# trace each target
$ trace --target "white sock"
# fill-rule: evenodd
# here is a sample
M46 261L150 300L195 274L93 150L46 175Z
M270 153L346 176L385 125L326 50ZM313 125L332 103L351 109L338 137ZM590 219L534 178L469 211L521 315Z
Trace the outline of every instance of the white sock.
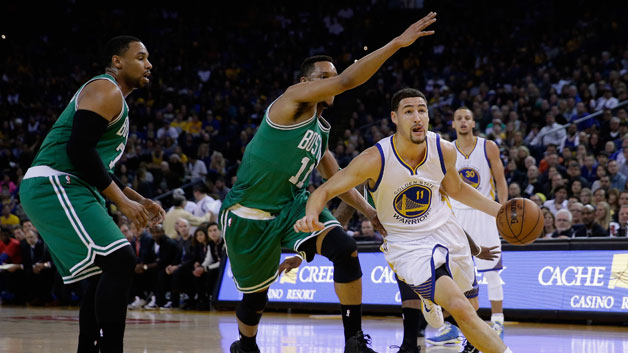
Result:
M507 347L505 351L502 353L513 353L511 349L510 351L510 348Z
M500 314L492 314L491 317L491 322L497 322L503 324L504 322L504 314L502 313L498 313Z

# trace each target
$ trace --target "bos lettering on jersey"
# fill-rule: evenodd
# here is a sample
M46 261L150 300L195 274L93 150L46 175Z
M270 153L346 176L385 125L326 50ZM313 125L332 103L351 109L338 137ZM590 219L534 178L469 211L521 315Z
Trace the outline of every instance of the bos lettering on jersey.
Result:
M321 157L322 138L320 134L312 130L307 130L305 134L299 143L297 147L316 156L316 160L319 161Z

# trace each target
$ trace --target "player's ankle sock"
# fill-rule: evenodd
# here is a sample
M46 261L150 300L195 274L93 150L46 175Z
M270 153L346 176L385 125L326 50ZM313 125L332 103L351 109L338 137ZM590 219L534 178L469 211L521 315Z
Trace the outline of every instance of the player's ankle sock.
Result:
M504 322L504 315L503 313L499 313L497 314L492 314L491 317L491 322L497 322L503 324Z
M421 310L413 308L402 308L403 316L403 326L404 330L403 341L402 345L409 347L415 347L417 344L419 327L421 315Z
M240 345L243 350L248 351L256 351L258 347L257 348L256 339L256 335L255 335L251 337L246 336L240 331L239 330L240 340Z
M513 353L511 349L507 347L505 351L502 353Z
M341 312L343 324L344 329L345 341L351 337L355 335L355 333L361 330L362 309L362 305L341 305Z

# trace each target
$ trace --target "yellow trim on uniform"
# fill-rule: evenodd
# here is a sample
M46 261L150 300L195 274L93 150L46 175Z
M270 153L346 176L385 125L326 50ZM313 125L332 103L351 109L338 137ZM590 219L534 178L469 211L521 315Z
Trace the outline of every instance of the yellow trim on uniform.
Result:
M495 185L495 181L493 177L492 175L489 181L490 185L490 193L492 200L495 200L495 191L496 187ZM498 200L497 200L498 202L500 201Z
M457 139L454 144L455 144L456 149L466 158L464 159L469 159L470 155L472 154L476 147L477 146L478 138L474 136L475 143L474 144L473 148L469 154L468 155L463 152L462 151L458 146L457 141Z
M427 135L425 141L426 147L424 157L418 164L415 168L411 167L407 162L405 162L397 152L395 144L395 135L393 135L392 138L392 146L393 152L399 161L410 170L414 174L416 174L419 167L423 165L427 159L428 151L428 144Z

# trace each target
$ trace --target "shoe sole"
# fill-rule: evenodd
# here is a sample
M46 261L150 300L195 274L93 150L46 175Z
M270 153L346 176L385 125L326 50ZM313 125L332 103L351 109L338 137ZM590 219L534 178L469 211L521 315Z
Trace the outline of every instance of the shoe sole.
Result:
M454 345L462 343L462 340L460 339L451 339L443 341L433 341L429 339L425 339L426 343L428 343L432 345L437 346Z

